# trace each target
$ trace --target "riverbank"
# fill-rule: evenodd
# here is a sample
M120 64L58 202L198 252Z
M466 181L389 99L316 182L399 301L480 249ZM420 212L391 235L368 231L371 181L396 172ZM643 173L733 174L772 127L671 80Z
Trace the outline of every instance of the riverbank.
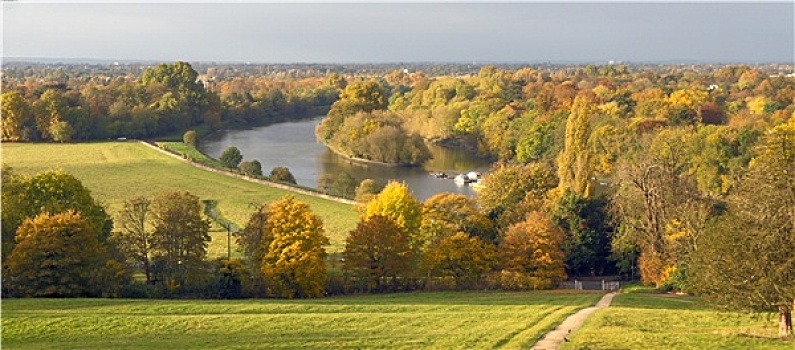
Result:
M77 177L91 192L92 196L103 204L110 215L116 215L122 207L124 201L139 196L152 197L165 190L174 189L191 192L203 200L217 200L217 209L227 218L242 228L257 205L266 205L287 195L293 195L295 199L307 203L313 212L322 219L331 242L330 253L343 250L348 232L355 227L358 217L355 207L349 201L269 183L247 180L224 173L192 165L179 156L160 150L155 146L147 146L137 141L121 142L41 144L2 143L3 162L20 174L32 174L51 169L61 169ZM225 256L227 251L227 236L225 230L210 242L209 250Z
M297 193L307 195L351 205L356 205L355 201L324 194L316 190L307 188L302 188L295 186L274 182L262 179L253 178L224 168L216 167L188 158L185 154L181 154L169 149L161 144L154 144L144 141L139 141L143 144L154 149L201 169L218 173L237 178L243 180Z

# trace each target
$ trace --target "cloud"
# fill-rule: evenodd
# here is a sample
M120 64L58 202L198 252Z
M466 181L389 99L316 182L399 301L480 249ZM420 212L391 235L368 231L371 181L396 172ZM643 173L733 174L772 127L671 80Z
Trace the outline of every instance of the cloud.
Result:
M687 59L730 61L793 61L793 3L687 3L665 4L641 3L501 3L381 4L155 3L4 3L3 22L3 55L7 57L65 57L213 61L292 62L470 61L474 59L493 61L593 61L610 59L640 61Z

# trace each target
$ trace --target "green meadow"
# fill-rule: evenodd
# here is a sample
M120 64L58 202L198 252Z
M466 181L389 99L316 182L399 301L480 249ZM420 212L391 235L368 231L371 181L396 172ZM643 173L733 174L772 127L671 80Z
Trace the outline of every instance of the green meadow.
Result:
M640 294L620 294L615 297L610 307L597 311L586 320L581 328L569 336L570 342L564 343L561 349L593 350L598 349L755 349L795 349L795 339L783 340L777 337L777 314L769 318L764 315L754 315L741 313L716 311L699 298L695 297L664 294Z
M2 301L3 349L296 349L319 348L415 349L421 348L454 349L528 348L541 336L577 310L594 304L602 295L593 293L505 292L458 292L436 293L419 292L397 294L338 297L304 300L261 300L205 301L105 299L14 299Z
M121 207L124 200L138 196L153 196L166 189L177 189L189 191L204 200L209 199L218 201L218 208L222 214L242 227L256 206L269 203L289 194L308 204L313 211L322 218L331 242L330 251L341 251L348 232L355 227L357 216L355 208L350 205L254 183L229 176L200 169L136 142L105 142L101 143L52 144L2 143L2 162L12 167L18 173L32 174L50 169L61 169L76 176L91 191L93 196L104 204L111 215L115 215ZM226 255L227 232L214 232L208 256Z

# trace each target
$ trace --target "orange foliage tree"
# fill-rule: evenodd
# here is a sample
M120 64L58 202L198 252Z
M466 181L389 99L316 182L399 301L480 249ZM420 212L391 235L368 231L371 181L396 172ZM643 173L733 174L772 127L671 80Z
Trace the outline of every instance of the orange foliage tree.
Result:
M530 212L524 221L511 226L504 232L498 248L498 256L503 270L509 272L506 276L517 277L527 277L528 285L521 289L528 288L539 289L551 287L560 281L566 278L564 260L565 256L561 248L563 244L563 233L560 228L555 225L542 213L538 211ZM521 274L516 276L509 273Z
M398 278L410 274L414 266L415 256L409 244L409 237L399 226L387 217L378 215L360 220L356 228L350 232L346 242L346 247L343 255L345 260L343 268L352 272L353 276L365 284L368 290L382 290L387 279L393 288L397 286L399 282Z
M26 219L18 229L16 239L18 243L7 259L8 275L3 277L8 279L13 293L24 296L56 297L101 296L103 291L103 286L108 285L119 271L113 271L112 267L122 267L109 259L106 247L99 242L89 222L78 213L70 210L56 215L43 213L32 219Z

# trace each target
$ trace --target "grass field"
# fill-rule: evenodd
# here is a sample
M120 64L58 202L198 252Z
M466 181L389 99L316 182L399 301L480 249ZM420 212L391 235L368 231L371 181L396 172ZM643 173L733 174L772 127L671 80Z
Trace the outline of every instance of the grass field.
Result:
M308 300L181 301L175 300L63 299L15 299L2 301L2 349L290 349L323 348L411 349L423 348L456 349L527 348L542 335L578 309L594 304L602 294L528 292L522 293L482 292L451 292L447 293L412 293L328 298Z
M164 189L177 189L186 190L204 199L218 200L218 207L224 216L243 226L254 209L251 205L269 203L291 192L254 183L199 169L136 142L108 142L104 143L44 144L2 143L2 162L11 166L19 173L31 174L50 169L61 169L75 175L91 191L93 196L105 204L111 215L116 215L123 201L136 196L153 196ZM302 194L293 194L295 198L308 204L313 211L322 218L331 242L330 251L341 251L348 231L355 227L357 215L353 206ZM210 252L226 252L226 231L212 234L214 239L209 248Z
M598 311L588 318L580 329L569 336L570 342L564 343L561 349L747 349L795 349L795 341L777 339L777 319L751 315L716 311L703 303L700 298L662 294L622 294L615 297L610 307Z

